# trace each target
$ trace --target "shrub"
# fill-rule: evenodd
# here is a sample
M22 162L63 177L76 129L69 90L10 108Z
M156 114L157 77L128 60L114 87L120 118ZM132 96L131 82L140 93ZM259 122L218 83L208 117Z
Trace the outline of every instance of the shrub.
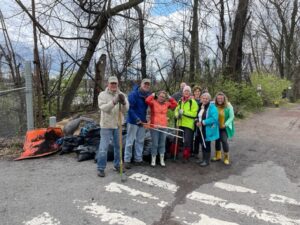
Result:
M241 83L241 84L228 80L221 79L212 86L210 90L211 94L216 95L217 92L221 91L225 93L231 103L234 107L235 112L236 116L240 117L244 117L245 111L255 111L259 110L262 106L262 101L261 97L257 94L256 89L252 86L248 84L244 83Z
M282 94L284 90L288 88L291 85L289 80L283 79L282 79L275 75L266 73L253 73L251 76L251 81L254 87L258 87L260 84L261 88L261 96L263 100L264 105L268 105L279 104L282 100Z

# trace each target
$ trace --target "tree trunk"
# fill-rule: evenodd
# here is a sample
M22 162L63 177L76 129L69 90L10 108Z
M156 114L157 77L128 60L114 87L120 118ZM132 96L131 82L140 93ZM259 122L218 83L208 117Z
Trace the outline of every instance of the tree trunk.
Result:
M119 5L118 5L113 8L110 8L98 14L100 15L97 21L97 25L93 31L93 35L90 39L89 44L79 68L73 79L71 83L66 90L62 105L62 109L59 117L62 118L68 115L71 109L72 102L74 98L81 81L86 72L100 39L105 31L110 17L111 17L122 11L129 9L144 1L142 0L131 0L127 2Z
M99 59L95 66L95 83L93 97L93 108L94 110L98 109L98 96L100 92L100 90L103 90L104 88L103 81L104 81L106 65L106 55L104 54L102 54Z
M135 6L134 8L137 12L138 14L139 30L140 42L141 60L141 69L142 79L143 79L147 77L146 66L146 58L147 56L145 48L144 39L144 25L143 20L144 20L142 12L139 6Z
M220 3L220 9L219 13L220 15L220 19L221 33L221 37L217 36L218 42L218 47L220 48L222 55L222 73L224 73L226 66L227 51L226 46L226 33L227 29L225 19L225 5L224 0L220 0L219 5ZM217 5L216 6L217 8Z
M194 0L193 11L192 27L191 34L190 56L190 65L189 82L191 83L195 81L195 74L198 72L196 68L198 68L199 58L199 45L198 22L198 10L199 0Z
M241 82L242 63L243 51L242 49L245 30L249 18L247 18L249 0L239 0L237 11L236 13L234 25L232 33L231 41L229 46L227 66L225 76L232 80L237 82Z
M42 125L43 106L42 97L41 78L41 65L39 55L38 46L37 31L36 24L35 19L36 21L35 10L35 0L32 0L32 17L34 18L33 25L33 34L34 48L33 52L34 58L34 78L35 76L34 83L36 88L35 92L36 90L37 103L35 109L36 107L36 127L41 127Z

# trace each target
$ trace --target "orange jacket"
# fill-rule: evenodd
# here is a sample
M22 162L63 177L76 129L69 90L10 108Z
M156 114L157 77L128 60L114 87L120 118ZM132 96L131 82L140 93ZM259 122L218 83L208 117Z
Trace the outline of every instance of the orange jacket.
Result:
M151 110L151 114L150 118L151 122L149 123L162 126L167 126L167 115L168 109L174 109L177 105L177 103L175 99L171 97L170 99L162 104L157 101L157 99L155 99L153 95L151 95L147 97L145 101L149 106Z

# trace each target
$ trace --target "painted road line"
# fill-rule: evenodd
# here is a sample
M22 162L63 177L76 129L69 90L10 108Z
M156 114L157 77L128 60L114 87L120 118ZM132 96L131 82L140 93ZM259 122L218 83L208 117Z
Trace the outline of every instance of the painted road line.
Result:
M56 219L50 216L51 215L47 212L45 212L40 215L36 217L35 217L31 220L26 222L25 220L23 223L23 224L28 225L58 225L62 224Z
M140 196L147 199L152 200L159 200L159 198L149 193L140 191L129 187L125 185L116 183L115 182L111 182L109 185L105 186L106 191L109 192L113 192L121 194L121 193L126 192L128 195L136 197L136 196ZM168 205L168 202L162 201L160 201L157 205L162 208ZM136 199L131 199L131 200L141 204L149 204L147 203L149 202Z
M229 211L244 215L271 223L277 224L288 225L300 225L300 220L296 220L288 218L283 215L269 211L264 210L263 209L261 213L257 211L252 207L247 205L243 205L230 202L224 199L219 198L214 196L198 192L193 192L187 195L187 199L189 199L197 201L205 204L214 206L218 206Z
M187 213L193 216L198 216L200 219L197 221L191 222L187 222L185 218L176 217L176 219L181 220L184 224L189 225L239 225L239 224L222 220L221 220L214 218L208 216L204 214L199 214L195 212L189 212Z
M152 177L139 173L135 173L128 177L137 181L145 183L151 186L157 187L170 191L174 193L178 190L179 187L176 185L160 180L156 178Z
M215 182L214 187L218 187L217 188L225 190L230 192L234 192L247 193L256 194L257 192L256 190L250 189L240 186L230 184L221 182Z
M270 196L269 200L273 202L277 202L287 204L285 203L290 204L300 206L300 202L297 202L297 200L284 196L275 194L270 194Z
M243 187L221 182L216 182L214 185L214 187L230 192L234 192L247 193L255 194L259 193L255 190ZM270 194L269 200L273 202L276 202L286 204L290 204L300 206L300 202L292 198L287 197L282 195L272 194ZM264 199L267 197L263 196L261 197Z
M127 192L130 196L140 196L144 198L156 200L159 200L159 198L149 193L143 192L129 187L125 185L120 184L113 182L112 181L109 185L105 186L106 190L106 191L111 192L122 193L123 191Z
M112 210L103 205L99 205L96 203L92 203L89 205L83 206L82 209L86 212L97 218L101 219L102 222L106 222L109 224L128 225L147 225L144 222L136 218L125 215L124 212L116 210Z

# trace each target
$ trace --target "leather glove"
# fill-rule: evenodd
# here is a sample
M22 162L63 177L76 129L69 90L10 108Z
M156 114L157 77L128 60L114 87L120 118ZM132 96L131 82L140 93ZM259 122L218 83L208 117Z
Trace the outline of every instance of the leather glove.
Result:
M117 95L113 98L113 102L115 106L119 101L119 96Z
M120 93L118 96L119 103L122 103L120 104L125 105L126 104L125 97L124 95Z

